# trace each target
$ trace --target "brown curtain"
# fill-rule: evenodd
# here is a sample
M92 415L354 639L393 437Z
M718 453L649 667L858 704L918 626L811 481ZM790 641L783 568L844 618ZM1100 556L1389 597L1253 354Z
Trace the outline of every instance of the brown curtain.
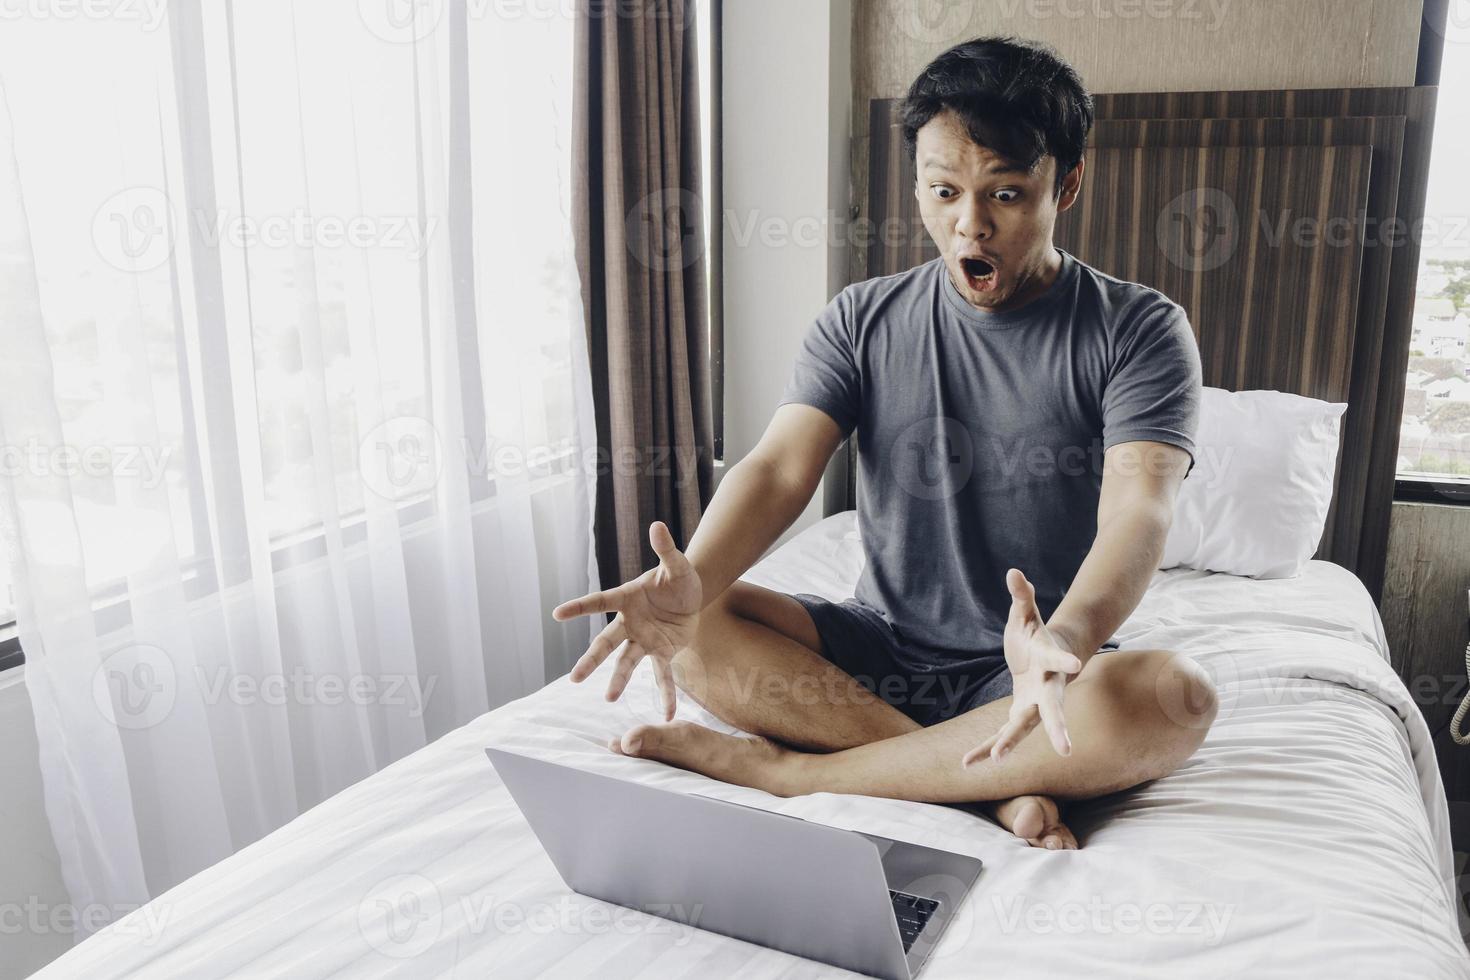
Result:
M657 561L647 541L647 527L654 519L665 521L679 547L686 547L712 491L713 467L700 166L700 136L694 12L692 0L583 0L578 6L575 58L576 76L573 217L589 347L599 449L595 539L604 589L637 576Z

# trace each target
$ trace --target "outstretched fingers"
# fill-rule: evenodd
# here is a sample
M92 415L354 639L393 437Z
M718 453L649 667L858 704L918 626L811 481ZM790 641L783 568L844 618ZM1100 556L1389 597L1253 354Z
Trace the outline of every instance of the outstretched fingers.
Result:
M1032 704L1013 714L999 730L965 755L962 760L962 765L967 766L988 756L998 762L1039 724L1040 718L1037 706Z
M621 607L625 594L625 586L588 594L561 604L553 609L552 614L554 621L564 621L585 615L618 611Z
M574 666L569 677L574 683L578 683L590 676L627 636L625 626L621 617L616 617L595 637L585 653Z
M670 660L660 656L653 656L652 658L665 721L672 721L677 709L677 701L676 688Z
M1055 751L1061 756L1071 755L1071 744L1065 723L1063 710L1060 698L1043 697L1038 703L1040 718Z
M661 561L667 562L677 559L687 560L683 554L679 551L671 533L663 521L655 521L650 524L649 531L649 538L650 544Z
M997 732L972 749L963 756L961 763L963 767L968 767L975 762L987 757L999 736L999 732Z
M1010 617L1023 623L1041 619L1040 611L1036 601L1036 593L1034 587L1019 569L1012 568L1007 571L1005 580L1012 599Z
M623 646L618 656L614 672L610 680L605 700L614 701L621 697L638 663L647 653L641 645L630 639Z
M1013 711L1011 717L996 732L965 754L961 761L964 768L988 757L998 762L1039 726L1044 728L1055 751L1062 756L1070 755L1072 746L1066 727L1061 697L1045 696L1038 702Z
M663 522L657 521L650 525L649 536L650 543L666 572L671 575L681 576L693 572L693 567L689 559L677 546L671 533Z
M1055 646L1048 647L1033 642L1028 649L1030 667L1063 674L1076 674L1083 668L1079 658Z

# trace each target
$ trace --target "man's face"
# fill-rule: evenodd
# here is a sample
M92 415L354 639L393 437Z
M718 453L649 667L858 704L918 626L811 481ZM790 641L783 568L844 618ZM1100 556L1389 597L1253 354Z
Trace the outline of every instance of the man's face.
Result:
M972 141L960 117L945 109L916 132L916 193L925 227L940 250L957 290L973 307L998 313L1026 303L1045 289L1042 279L1052 260L1052 237L1056 216L1075 202L1083 169L1081 162L1065 179L1060 198L1053 196L1057 161L1047 154L1030 173L1013 166L1008 160Z

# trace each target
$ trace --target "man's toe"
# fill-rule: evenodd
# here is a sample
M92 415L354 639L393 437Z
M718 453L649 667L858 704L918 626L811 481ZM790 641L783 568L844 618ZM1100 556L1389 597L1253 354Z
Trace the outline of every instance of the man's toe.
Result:
M1026 796L1004 801L997 805L993 812L1000 823L1018 837L1029 840L1041 836L1046 829L1047 817L1041 798L1033 796Z
M1024 837L1031 846L1054 850L1074 850L1078 848L1077 839L1068 826L1062 822L1053 805L1047 806L1043 804L1038 809L1037 827L1029 834L1023 834L1017 831L1017 835Z
M1059 823L1048 827L1040 837L1040 846L1055 850L1074 850L1078 849L1077 839L1065 825Z

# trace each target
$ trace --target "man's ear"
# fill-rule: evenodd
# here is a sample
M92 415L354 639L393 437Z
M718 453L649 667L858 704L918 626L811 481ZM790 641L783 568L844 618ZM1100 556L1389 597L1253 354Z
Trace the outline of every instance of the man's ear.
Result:
M1070 208L1075 202L1079 194L1085 168L1085 156L1077 164L1069 173L1064 176L1057 204L1058 214Z

